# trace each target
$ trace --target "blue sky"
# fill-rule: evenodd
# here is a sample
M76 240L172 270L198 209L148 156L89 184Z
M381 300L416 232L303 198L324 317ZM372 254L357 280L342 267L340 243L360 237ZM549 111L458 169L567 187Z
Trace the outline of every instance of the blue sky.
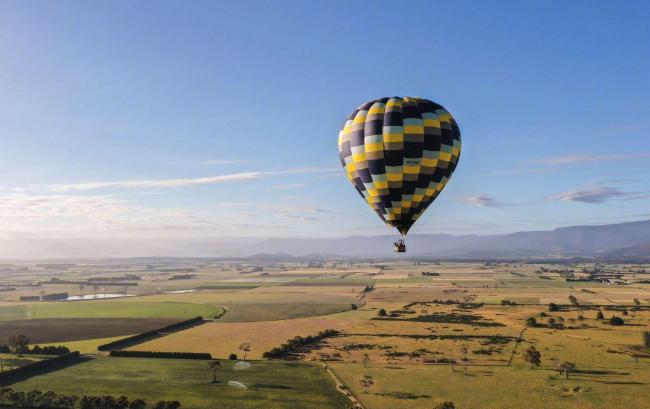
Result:
M0 3L0 236L113 237L281 236L326 237L391 233L353 191L340 169L336 143L339 128L348 112L366 100L393 95L421 96L443 104L455 116L462 130L463 148L460 164L448 187L411 232L492 233L650 219L650 3L643 1L506 2L273 1L255 2L6 1Z

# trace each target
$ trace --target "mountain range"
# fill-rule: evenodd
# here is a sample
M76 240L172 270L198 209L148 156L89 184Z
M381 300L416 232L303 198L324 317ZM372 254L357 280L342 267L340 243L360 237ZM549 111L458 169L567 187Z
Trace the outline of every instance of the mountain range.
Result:
M329 256L362 257L393 257L392 242L396 239L395 235L380 236L353 236L333 239L279 238L268 239L252 238L208 238L174 239L170 238L152 239L64 239L29 237L0 239L0 259L38 259L141 257L253 257L279 258ZM530 231L496 235L417 234L408 236L406 257L425 257L445 259L536 258L548 258L593 257L607 259L634 258L650 258L650 220L606 225L563 227L548 231Z
M564 227L549 231L532 231L498 235L482 235L419 234L407 237L407 254L414 256L424 256L436 258L486 258L553 257L650 257L650 220L606 225ZM351 237L336 239L277 239L267 240L255 246L255 251L259 253L284 253L300 256L311 254L327 254L353 256L385 256L392 248L391 243L395 236L375 236L373 237Z

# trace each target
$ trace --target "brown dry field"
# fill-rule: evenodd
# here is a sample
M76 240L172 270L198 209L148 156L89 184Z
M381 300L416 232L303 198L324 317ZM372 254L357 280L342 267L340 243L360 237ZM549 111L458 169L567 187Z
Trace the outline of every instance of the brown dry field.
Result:
M305 336L312 335L326 329L348 330L361 320L348 313L342 313L323 317L305 318L273 321L229 323L212 322L128 348L133 350L204 352L208 352L217 358L227 358L231 352L242 355L238 348L243 342L251 342L251 351L247 356L252 359L260 359L263 353L279 345L296 336Z

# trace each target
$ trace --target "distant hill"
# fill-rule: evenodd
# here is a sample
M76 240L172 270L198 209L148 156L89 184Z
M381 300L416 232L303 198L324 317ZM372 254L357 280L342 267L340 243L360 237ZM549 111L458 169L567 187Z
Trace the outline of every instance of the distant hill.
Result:
M393 257L392 244L397 235L355 236L333 239L280 238L271 239L242 238L140 239L107 239L82 240L48 239L28 237L9 239L0 239L0 258L6 259L17 258L33 259L37 258L54 259L68 258L171 257L245 257L250 260L277 262L295 257L315 260L339 256L362 257ZM609 225L564 227L549 231L533 231L499 235L484 235L417 234L408 236L406 256L452 259L531 258L569 257L634 258L650 258L650 220Z
M650 258L650 242L646 242L635 246L619 249L613 250L606 253L605 256L609 258Z
M608 225L566 227L548 231L517 232L512 234L479 236L475 235L455 235L442 234L428 235L424 234L408 236L408 255L453 258L492 258L525 257L570 257L612 255L619 251L621 256L628 254L638 257L650 256L650 220ZM309 254L331 254L353 256L385 256L390 252L393 236L384 236L362 237L355 236L339 239L272 239L264 241L253 247L257 253L286 253L296 256L303 256Z

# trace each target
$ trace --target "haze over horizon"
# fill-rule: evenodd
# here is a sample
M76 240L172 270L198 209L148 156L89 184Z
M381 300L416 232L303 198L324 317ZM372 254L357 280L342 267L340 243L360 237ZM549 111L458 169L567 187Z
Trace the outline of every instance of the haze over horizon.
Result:
M81 2L43 3L25 1L0 4L0 204L0 237L5 243L56 239L121 244L126 238L137 241L283 237L337 237L393 234L360 199L343 176L335 145L343 118L359 104L377 97L397 95L421 96L444 104L459 122L464 147L456 173L444 192L415 226L411 233L494 234L650 219L650 97L650 9L645 2L629 2L625 9L610 2L594 7L588 2L573 2L554 9L540 4L456 2L452 4L416 2L417 7L396 9L387 2L371 9L360 3L240 2L225 5L198 1L191 10L177 4L113 2L102 4Z

